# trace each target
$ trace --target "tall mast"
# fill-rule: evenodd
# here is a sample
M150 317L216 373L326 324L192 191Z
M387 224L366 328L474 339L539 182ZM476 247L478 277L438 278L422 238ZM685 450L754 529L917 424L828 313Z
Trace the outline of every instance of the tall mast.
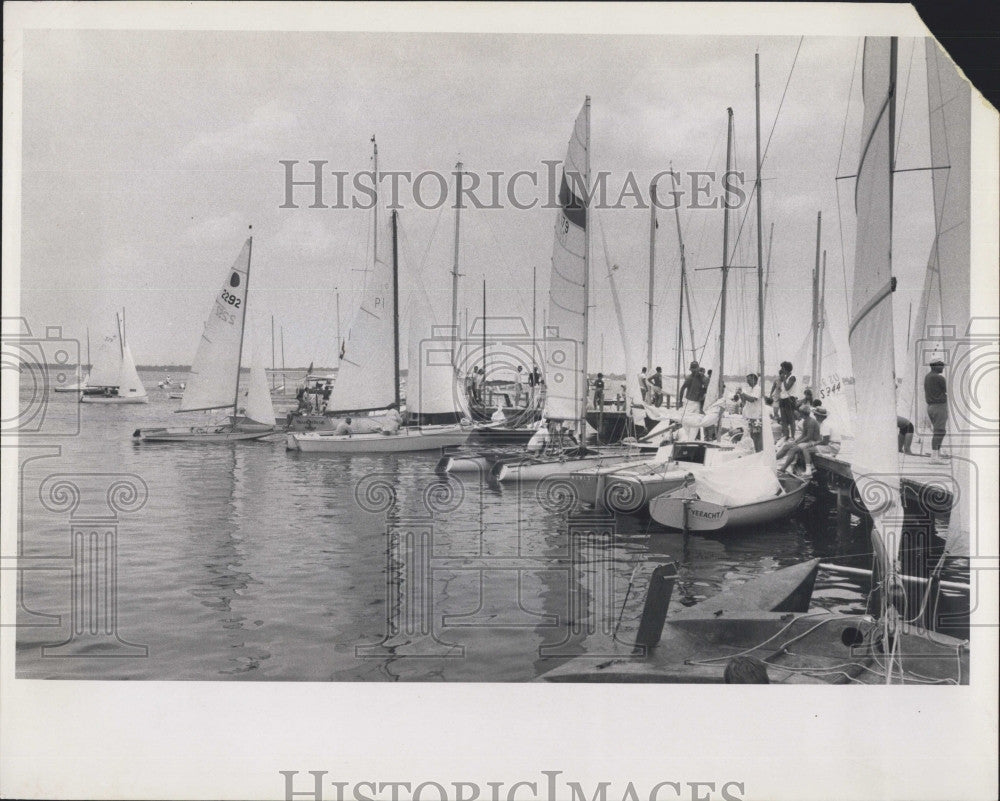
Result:
M485 387L486 357L487 344L486 319L486 280L484 277L482 289L482 370L484 378L484 389Z
M537 265L533 265L532 280L532 316L531 339L531 351L532 371L536 360L536 334L537 308L537 291L536 287L537 281Z
M87 342L87 363L88 371L92 368L91 353L89 329L88 326L86 330Z
M591 100L590 96L586 96L585 103L585 164L584 189L586 193L584 215L584 234L585 238L584 257L583 292L583 332L581 360L583 371L583 387L582 412L579 424L579 442L582 448L586 441L586 399L587 395L589 311L590 257L590 221L591 133L590 126Z
M818 323L818 340L819 346L816 359L817 363L816 378L814 381L814 391L821 381L822 377L822 364L825 321L825 293L826 259L827 253L825 249L823 253L819 284Z
M378 150L375 135L370 138L373 145L373 179L375 195L375 200L373 208L374 217L373 240L373 263L377 261L378 255L378 226L379 184L378 157Z
M812 302L812 350L811 373L811 383L815 391L818 378L818 352L820 348L819 327L819 294L821 250L821 212L817 213L817 227L815 261L813 273Z
M274 390L276 385L275 380L276 363L275 362L275 338L274 317L272 313L271 318L271 340L272 364L271 385L271 389Z
M729 208L725 198L723 202L724 219L722 276L720 327L718 353L718 394L722 396L724 383L725 342L728 274L729 266ZM727 137L726 174L727 178L731 170L732 155L733 111L731 107L727 109L728 118Z
M762 239L762 201L761 192L762 184L761 177L760 94L759 53L755 53L755 115L756 133L755 137L756 155L756 172L755 191L756 195L757 257L758 333L758 385L761 395L760 410L762 427L768 424L765 419L763 396L765 360L764 351L764 293ZM762 431L762 442L768 442ZM725 297L723 297L723 311L725 308Z
M280 353L281 357L282 377L282 384L284 384L286 380L285 377L285 354L284 350L283 329L283 325L280 329Z
M343 347L341 331L340 308L339 288L335 288L336 333L337 337L338 369L339 369L339 360L341 359L343 352Z
M249 298L249 293L250 271L252 259L252 233L249 239L246 284L244 296L244 311L241 322L239 355L236 366L236 377L233 410L234 417L238 415L239 403L239 386L246 318L246 309ZM249 227L252 232L252 225Z
M401 396L400 391L400 353L399 330L398 293L398 212L394 209L391 214L392 238L393 303L393 323L394 327L393 342L394 374L394 381L395 403L399 405Z
M459 161L456 165L456 192L454 246L452 277L452 309L451 313L452 339L452 364L453 368L457 366L458 318L458 297L459 275L460 219L462 173L463 163Z
M651 369L652 359L654 316L655 260L656 232L657 228L656 211L656 184L654 180L650 186L650 195L651 199L650 210L650 225L648 290L646 366Z
M685 252L679 216L679 206L675 198L674 209L680 256L680 275L678 296L679 300L677 338L676 371L676 384L675 397L679 398L683 373L683 327L684 297L686 286L686 267ZM676 182L678 178L672 169L672 163L670 167L672 179ZM691 346L694 346L692 329L692 337ZM689 323L690 321L690 308L689 310Z
M116 311L116 323L118 330L119 336L120 354L123 359L124 356L124 331L122 323L121 317Z

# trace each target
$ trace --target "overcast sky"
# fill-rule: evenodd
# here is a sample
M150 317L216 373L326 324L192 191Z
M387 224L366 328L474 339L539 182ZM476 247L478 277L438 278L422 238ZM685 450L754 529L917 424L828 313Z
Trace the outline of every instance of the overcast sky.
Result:
M116 307L127 307L130 345L139 363L190 363L214 292L253 224L254 240L250 306L255 327L268 337L270 314L283 329L288 365L335 362L335 288L339 287L344 332L358 298L368 251L370 211L308 208L310 189L296 190L300 209L284 209L284 160L300 159L299 177L309 176L309 159L325 159L329 170L370 170L370 136L378 136L381 169L450 172L458 159L472 172L542 170L545 159L561 159L584 96L592 96L592 169L609 171L613 196L631 169L644 191L652 175L672 164L677 171L724 169L726 107L734 108L736 168L746 171L748 190L754 178L754 52L760 52L763 138L770 141L763 170L764 234L774 225L768 305L767 362L793 357L809 329L817 211L823 212L822 246L828 253L828 306L834 335L846 342L844 283L850 281L854 248L853 181L836 178L856 172L861 104L859 39L731 37L132 31L27 31L24 41L23 127L22 312L34 326L61 325L70 337L111 330ZM478 314L482 279L487 278L489 313L531 315L532 270L537 267L539 291L547 289L555 211L467 210L462 215L462 308ZM593 303L590 369L599 370L601 334L607 371L623 369L621 338L607 288L605 250L616 265L630 343L644 360L650 212L630 208L600 211L592 232ZM405 192L401 213L403 305L415 289L425 287L439 323L448 323L454 211L416 209ZM929 173L898 175L895 248L897 332L905 330L911 289L919 291L933 236ZM693 279L696 337L707 340L721 281L717 270L722 254L722 211L681 208L681 223ZM899 168L929 164L923 40L900 40ZM657 241L657 327L653 362L673 365L678 250L673 212L660 211ZM739 372L752 364L755 277L741 269L731 279L729 367ZM736 264L755 263L753 208L732 211Z

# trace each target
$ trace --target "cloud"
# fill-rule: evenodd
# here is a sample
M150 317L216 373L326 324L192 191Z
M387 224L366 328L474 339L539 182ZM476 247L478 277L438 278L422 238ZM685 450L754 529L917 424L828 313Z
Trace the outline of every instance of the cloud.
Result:
M288 135L296 129L298 121L296 115L284 109L277 103L272 102L255 108L246 120L222 129L204 133L187 143L181 150L180 156L184 163L231 161L260 156L267 152L275 142Z

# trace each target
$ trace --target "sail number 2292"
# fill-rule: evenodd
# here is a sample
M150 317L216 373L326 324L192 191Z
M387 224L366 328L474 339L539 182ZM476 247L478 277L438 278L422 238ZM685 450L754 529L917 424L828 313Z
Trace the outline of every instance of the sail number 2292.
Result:
M227 290L223 290L221 297L223 301L236 308L239 308L241 303L241 298L240 298L227 292Z

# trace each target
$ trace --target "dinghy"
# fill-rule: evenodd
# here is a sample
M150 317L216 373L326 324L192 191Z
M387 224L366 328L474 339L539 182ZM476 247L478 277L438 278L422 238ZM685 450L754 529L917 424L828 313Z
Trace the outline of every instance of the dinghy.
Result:
M114 405L121 404L141 404L148 403L147 393L138 375L134 360L125 335L123 318L116 313L116 332L106 337L98 347L96 357L79 399L81 403Z
M262 360L256 350L248 389L240 394L239 384L244 338L252 248L252 235L246 241L238 258L228 271L222 287L215 297L199 343L178 413L232 408L232 415L227 422L201 426L181 426L137 429L132 436L135 442L191 442L208 444L260 439L274 432L274 415Z
M398 215L394 210L389 219L390 258L386 258L385 237L376 220L373 271L349 338L343 345L337 379L332 388L328 406L335 410L327 414L338 428L308 432L289 431L286 437L286 449L311 453L408 452L434 450L459 445L467 440L471 430L457 422L465 416L456 387L455 372L451 359L452 340L442 341L440 350L448 354L444 360L435 345L432 326L427 325L429 314L415 311L411 318L410 345L407 398L408 425L392 425L390 410L398 411L401 404L400 373ZM383 420L365 415L385 409ZM341 422L350 430L345 434L337 434ZM359 424L371 429L359 432ZM386 358L387 350L393 354L391 359Z

